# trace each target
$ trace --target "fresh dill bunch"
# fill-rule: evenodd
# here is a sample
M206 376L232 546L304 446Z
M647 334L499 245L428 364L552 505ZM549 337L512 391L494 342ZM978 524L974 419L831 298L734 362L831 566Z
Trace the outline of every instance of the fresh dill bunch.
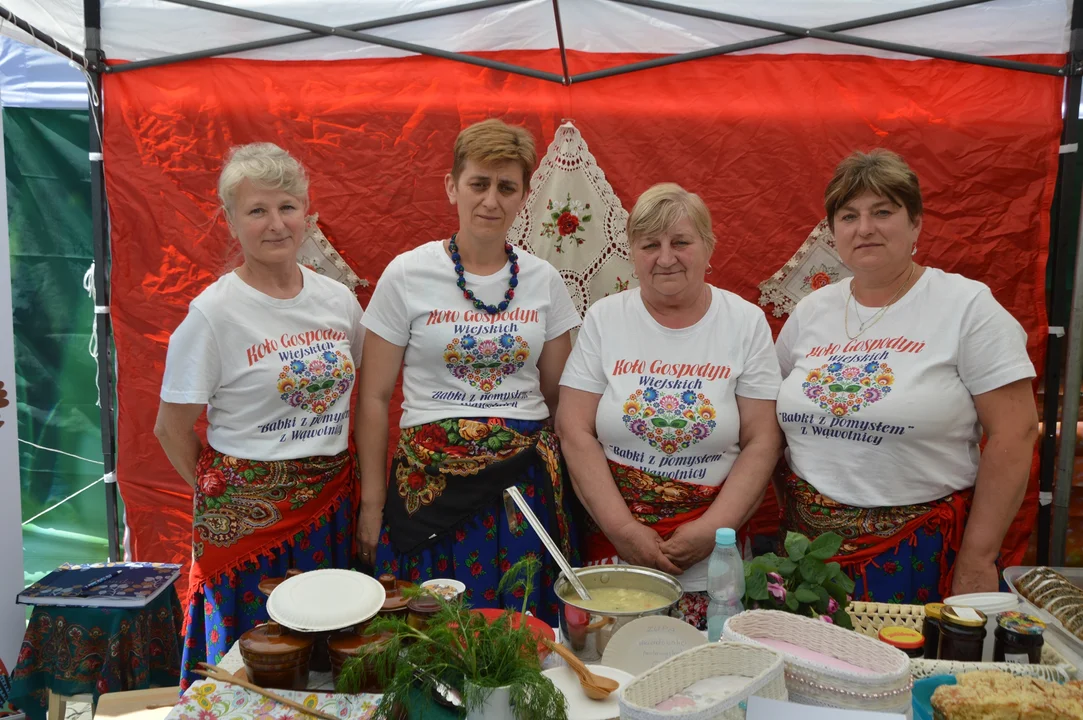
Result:
M427 703L439 683L461 690L465 713L482 707L494 689L509 686L514 714L518 720L567 720L566 698L541 671L536 638L526 623L527 602L542 564L535 556L529 555L512 565L499 582L499 593L523 591L523 605L517 612L509 610L491 623L468 608L460 598L450 601L440 600L440 609L431 617L427 629L414 628L400 617L379 617L366 626L366 633L390 633L386 644L368 658L384 689L384 695L373 717L382 720L396 720L402 711L411 712L418 704ZM357 657L346 660L337 685L339 692L357 692L366 676L365 659Z

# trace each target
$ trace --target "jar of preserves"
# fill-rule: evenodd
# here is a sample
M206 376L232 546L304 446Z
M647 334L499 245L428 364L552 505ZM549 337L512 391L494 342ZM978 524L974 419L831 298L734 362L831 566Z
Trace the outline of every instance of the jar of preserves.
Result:
M905 653L911 658L922 658L924 654L924 646L925 640L922 634L914 629L902 626L886 626L881 628L878 636L881 641L898 649Z
M985 627L987 619L984 613L967 607L945 606L941 610L940 635L938 650L938 659L963 662L981 662L983 643L987 632Z
M940 633L940 624L941 614L944 604L937 602L935 603L927 603L924 607L925 614L922 626L922 634L924 638L924 651L923 658L928 659L937 659Z
M1016 611L1007 611L997 614L997 624L994 634L994 662L1008 662L1026 664L1040 664L1042 648L1044 644L1044 634L1045 624L1039 619L1031 615Z

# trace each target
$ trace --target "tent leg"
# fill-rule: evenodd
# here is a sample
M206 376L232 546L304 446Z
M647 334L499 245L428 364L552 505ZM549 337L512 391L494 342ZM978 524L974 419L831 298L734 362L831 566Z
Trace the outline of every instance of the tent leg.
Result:
M108 558L111 562L122 560L118 520L118 496L116 480L113 364L111 348L111 326L108 275L109 253L108 211L106 199L102 144L103 110L101 73L96 70L89 74L89 92L90 136L89 141L93 243L95 266L94 280L95 294L95 328L98 351L98 379L102 446L105 481ZM100 68L102 59L101 46L100 0L83 0L86 29L86 54L93 68Z
M1049 256L1050 295L1047 301L1047 316L1050 329L1047 342L1044 376L1044 403L1039 451L1039 505L1037 531L1037 559L1040 564L1049 564L1051 535L1052 499L1056 469L1060 392L1066 344L1065 329L1069 321L1071 280L1068 272L1075 254L1074 250L1076 219L1079 211L1076 178L1077 152L1063 152L1060 157L1058 179L1057 206ZM1069 148L1079 142L1079 110L1083 77L1074 74L1066 82L1064 127L1062 133L1062 146ZM1075 426L1069 421L1063 427L1069 429Z
M1063 421L1053 499L1052 535L1050 563L1055 566L1064 566L1068 516L1074 470L1076 441L1075 424L1079 413L1081 384L1083 384L1083 252L1079 252L1083 244L1083 222L1080 222L1077 242L1071 318L1067 333L1068 347L1068 356L1064 378L1064 398L1062 412Z

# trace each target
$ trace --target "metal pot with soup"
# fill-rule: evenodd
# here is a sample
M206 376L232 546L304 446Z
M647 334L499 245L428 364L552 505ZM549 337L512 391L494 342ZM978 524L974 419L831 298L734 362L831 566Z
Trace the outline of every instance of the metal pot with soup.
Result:
M581 599L563 573L557 580L555 589L560 601L559 619L562 643L586 663L599 661L612 634L636 618L654 615L666 615L684 594L681 585L673 576L651 568L626 565L608 565L579 569L575 571L591 596L590 600Z

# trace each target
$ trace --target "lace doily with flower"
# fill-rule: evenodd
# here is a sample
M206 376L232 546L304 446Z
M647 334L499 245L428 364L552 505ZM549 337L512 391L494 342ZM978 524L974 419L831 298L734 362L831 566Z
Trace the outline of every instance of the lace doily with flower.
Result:
M759 302L761 306L773 305L772 314L777 317L790 313L800 300L813 291L853 275L843 263L837 251L835 241L825 218L813 230L792 257L777 272L758 286L761 291Z
M558 128L555 136L531 181L531 190L524 207L509 230L508 237L512 243L551 263L560 271L575 305L581 316L596 299L622 291L638 284L632 277L633 268L628 252L626 238L627 213L616 196L577 128L569 121Z

